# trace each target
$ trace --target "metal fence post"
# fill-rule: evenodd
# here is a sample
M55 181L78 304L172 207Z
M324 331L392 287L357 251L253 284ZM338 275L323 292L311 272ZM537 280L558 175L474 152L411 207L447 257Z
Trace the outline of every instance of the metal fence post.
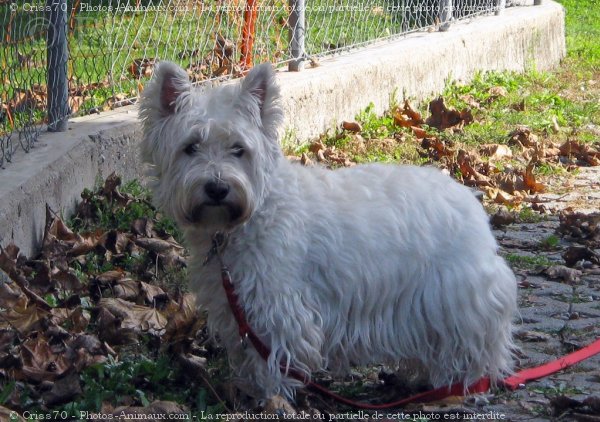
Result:
M305 0L289 0L290 11L289 24L289 38L292 61L289 62L288 67L288 71L300 71L304 68L305 54L305 30L306 26L305 17Z
M496 6L495 15L501 15L506 7L506 0L497 0L496 2Z
M46 7L48 19L47 46L47 96L48 130L54 132L61 132L67 130L67 122L70 112L68 104L68 91L67 68L68 55L67 36L67 0L46 0Z
M439 31L445 32L450 28L453 15L453 0L441 0L440 5L441 3L441 8L439 18L440 22Z

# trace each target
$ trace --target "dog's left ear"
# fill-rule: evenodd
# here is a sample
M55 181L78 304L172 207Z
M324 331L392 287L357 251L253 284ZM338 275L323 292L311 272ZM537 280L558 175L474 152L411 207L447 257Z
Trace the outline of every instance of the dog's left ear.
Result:
M255 120L257 124L267 131L274 131L276 132L282 120L283 114L279 103L280 95L279 87L276 82L275 71L270 63L264 63L253 68L242 81L240 96L236 105L241 108L243 112L250 114Z

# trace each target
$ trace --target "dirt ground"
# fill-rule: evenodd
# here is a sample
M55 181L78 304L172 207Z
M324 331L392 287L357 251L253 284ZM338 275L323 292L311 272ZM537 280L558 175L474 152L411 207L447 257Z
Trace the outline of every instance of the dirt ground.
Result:
M494 232L504 254L536 255L545 257L554 264L565 265L564 253L585 247L595 254L574 265L581 273L552 274L547 265L526 269L514 268L519 284L519 304L521 316L516 337L521 350L520 366L524 368L535 366L565 355L600 338L600 269L598 263L600 233L597 226L595 235L588 234L586 239L574 237L572 232L563 233L558 244L546 252L540 246L548 236L555 235L561 225L557 213L568 208L585 213L598 212L600 208L600 172L597 167L582 168L577 177L564 186L565 193L540 196L541 204L550 213L547 220L523 224L511 224ZM574 420L579 421L600 421L600 354L557 374L532 382L522 389L511 393L501 393L495 396L481 410L494 410L506 415L507 420L520 421Z

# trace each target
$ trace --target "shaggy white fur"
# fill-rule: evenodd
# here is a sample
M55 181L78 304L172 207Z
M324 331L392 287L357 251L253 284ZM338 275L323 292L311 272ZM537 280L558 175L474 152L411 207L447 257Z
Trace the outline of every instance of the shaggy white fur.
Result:
M316 167L309 168L287 162L278 145L278 129L283 117L274 72L270 65L256 66L242 82L202 91L192 89L185 72L173 63L161 62L143 94L140 109L144 133L141 154L150 165L155 202L182 227L191 255L191 284L202 307L208 311L209 329L220 337L238 374L255 384L264 398L280 393L292 397L300 383L280 373L279 362L309 374L317 370L345 371L354 364L419 360L427 370L432 384L437 387L459 381L469 384L486 374L496 381L512 370L512 319L516 311L516 282L512 272L497 254L497 245L489 228L487 215L470 190L433 168L373 164L332 171ZM228 242L223 254L250 326L273 352L266 363L251 346L243 347L223 289L217 259L203 266L214 232L228 232Z

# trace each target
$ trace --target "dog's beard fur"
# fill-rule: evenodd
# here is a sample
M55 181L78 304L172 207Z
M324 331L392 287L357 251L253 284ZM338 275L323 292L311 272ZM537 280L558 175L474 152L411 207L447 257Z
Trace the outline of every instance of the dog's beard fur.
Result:
M257 394L267 397L280 392L290 397L301 383L281 374L280 363L304 372L308 380L312 371L323 369L345 371L353 364L418 360L426 367L431 383L437 387L461 380L467 385L485 374L496 380L512 370L511 321L516 310L516 282L513 274L496 252L497 245L489 229L485 213L470 191L434 169L385 165L370 165L332 171L289 164L280 151L277 134L282 117L273 71L269 65L257 66L242 82L202 92L192 90L184 70L165 61L158 66L153 80L144 90L140 110L144 131L142 154L151 167L152 187L157 205L174 218L183 230L192 258L190 263L191 285L208 314L209 330L219 335L238 374L257 387ZM233 277L235 289L251 327L273 353L265 363L252 347L242 348L236 324L222 288L218 263L202 265L215 231L226 231L230 238L222 256ZM206 186L211 183L221 189L220 194Z

